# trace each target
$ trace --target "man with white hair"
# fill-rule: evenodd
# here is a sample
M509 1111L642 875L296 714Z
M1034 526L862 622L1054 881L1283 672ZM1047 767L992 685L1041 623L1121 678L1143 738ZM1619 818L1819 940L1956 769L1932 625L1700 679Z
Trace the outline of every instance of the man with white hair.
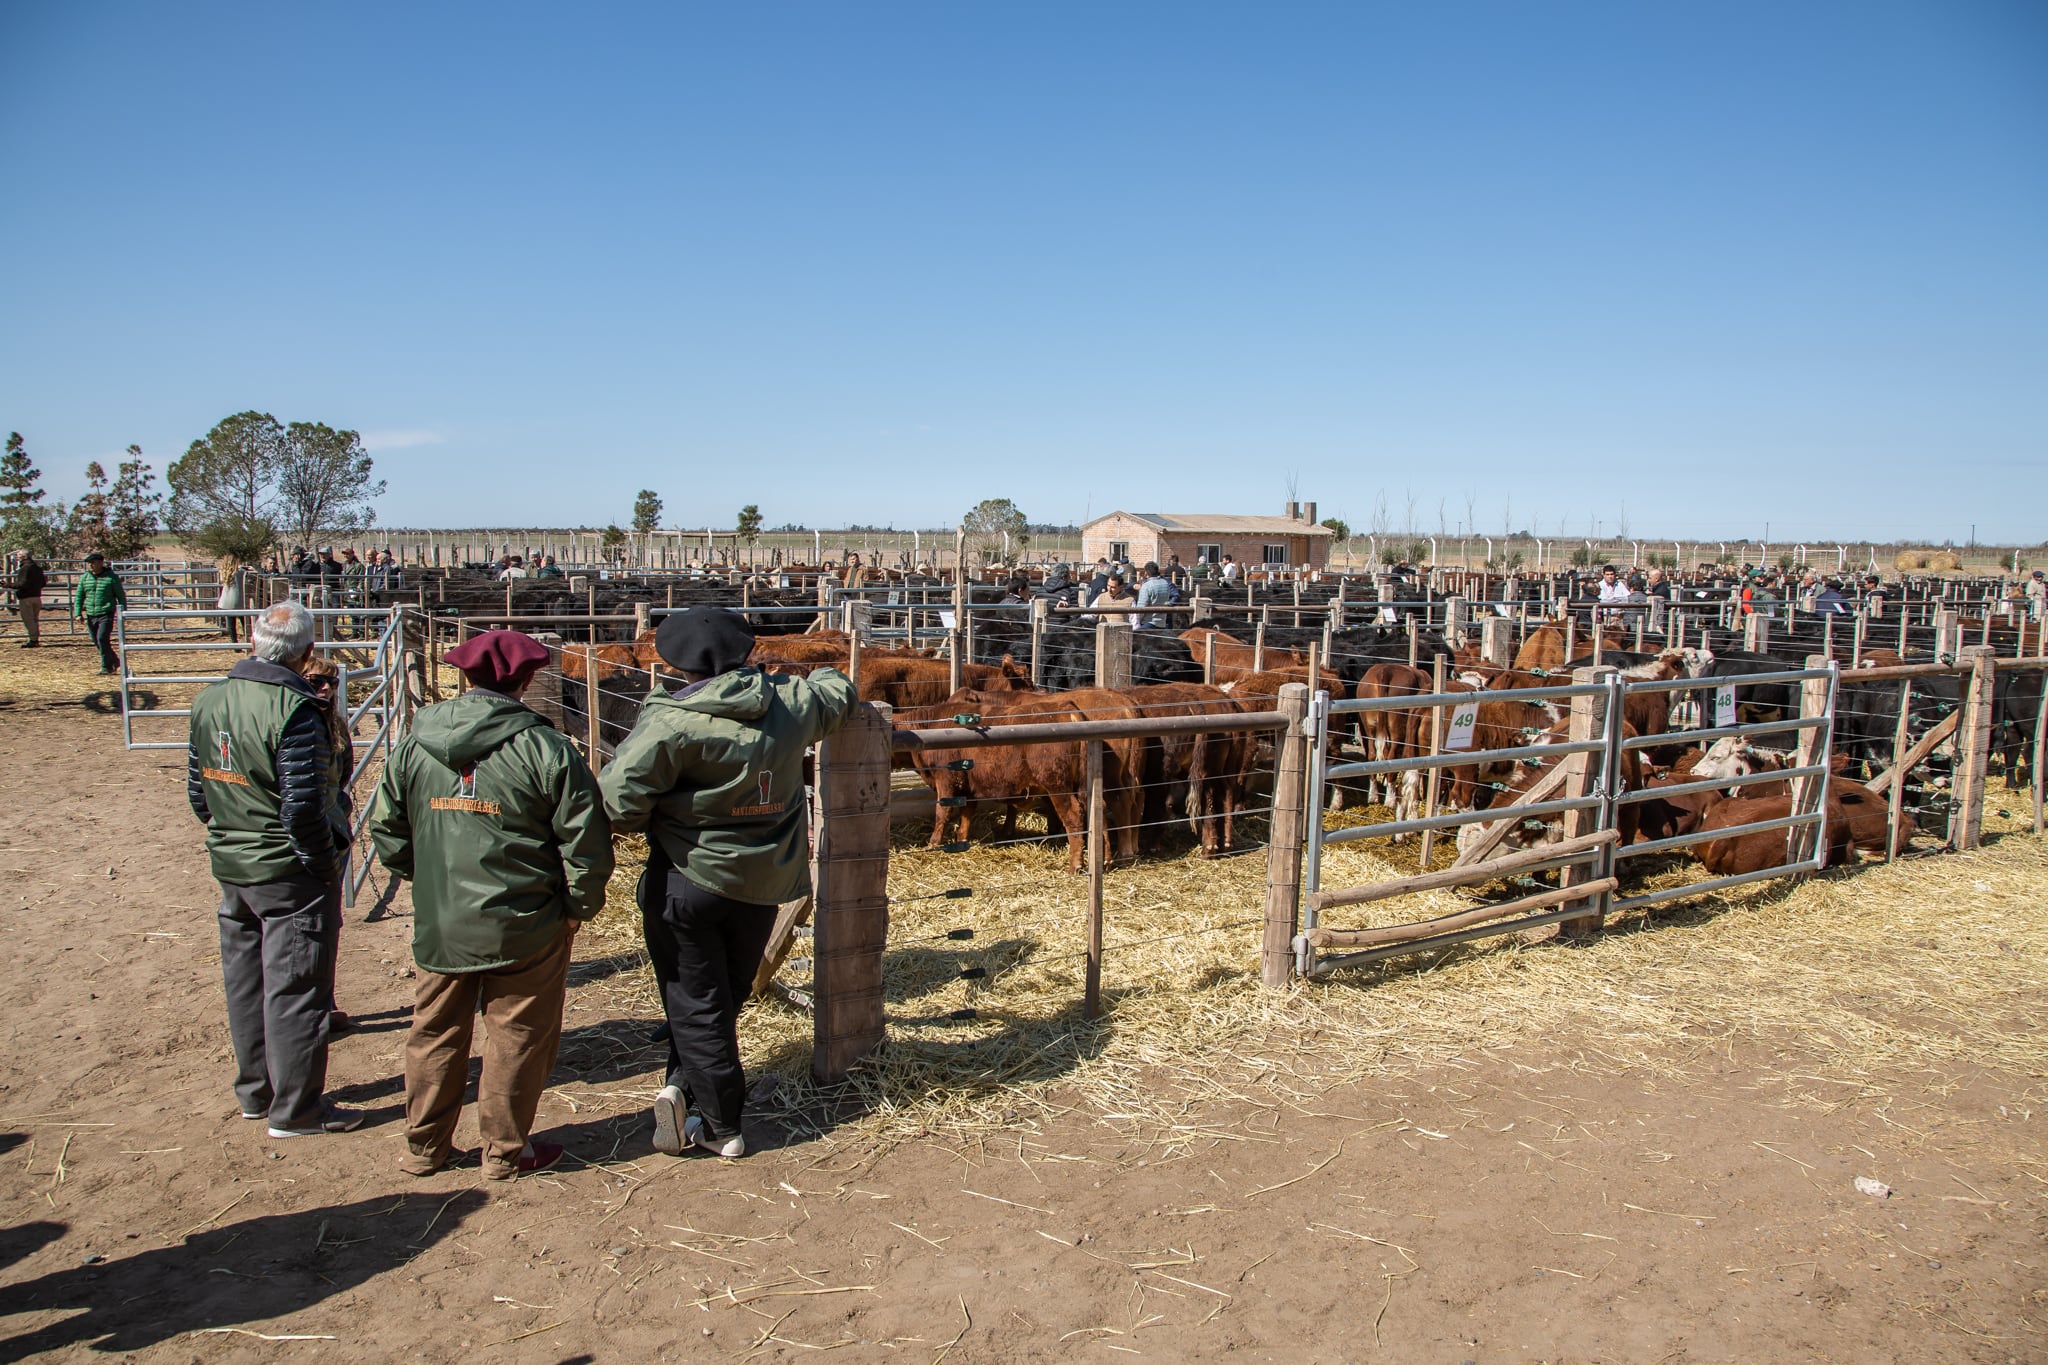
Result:
M333 746L325 706L301 672L312 653L315 625L305 606L290 600L272 607L253 623L250 657L237 663L225 681L204 688L192 704L187 791L194 812L207 827L209 862L222 893L218 922L227 1009L238 1069L235 1090L243 1119L268 1121L268 1136L279 1139L353 1130L363 1115L324 1105L331 992L339 924L340 817L328 785Z

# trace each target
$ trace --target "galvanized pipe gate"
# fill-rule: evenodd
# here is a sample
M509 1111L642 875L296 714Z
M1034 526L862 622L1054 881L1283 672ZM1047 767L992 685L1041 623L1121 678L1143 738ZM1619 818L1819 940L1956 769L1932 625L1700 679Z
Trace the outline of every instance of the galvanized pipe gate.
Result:
M1608 913L1821 868L1825 859L1826 786L1838 672L1833 663L1815 658L1806 669L1742 677L1742 686L1800 684L1800 715L1745 724L1735 719L1731 684L1719 677L1636 681L1611 668L1578 669L1570 685L1491 692L1459 691L1364 699L1313 698L1302 931L1293 941L1296 970L1301 976L1319 976L1337 967L1555 924L1583 933ZM1343 829L1326 829L1323 815L1335 784L1350 778L1411 780L1481 761L1492 764L1550 764L1550 771L1507 806L1416 816ZM1622 808L1647 799L1790 781L1793 797L1789 815L1623 847L1618 817ZM1630 790L1624 755L1652 747L1774 734L1797 736L1797 758L1788 769ZM1618 864L1626 860L1781 828L1787 833L1784 858L1767 869L1618 898ZM1448 868L1334 891L1324 886L1324 851L1330 845L1474 827L1483 831ZM1325 911L1424 891L1474 885L1547 870L1561 870L1559 887L1423 921L1364 929L1333 929L1322 923ZM1346 716L1425 709L1450 721L1432 725L1430 750L1420 755L1331 762ZM1472 720L1482 702L1570 703L1569 724L1562 741L1544 733L1519 746L1488 750L1471 749ZM1718 722L1698 730L1636 736L1626 724L1627 699L1636 692L1665 698L1710 690L1719 696L1701 701L1699 713ZM1539 844L1503 855L1487 856L1509 834L1540 818ZM1548 829L1554 816L1563 827L1555 838Z

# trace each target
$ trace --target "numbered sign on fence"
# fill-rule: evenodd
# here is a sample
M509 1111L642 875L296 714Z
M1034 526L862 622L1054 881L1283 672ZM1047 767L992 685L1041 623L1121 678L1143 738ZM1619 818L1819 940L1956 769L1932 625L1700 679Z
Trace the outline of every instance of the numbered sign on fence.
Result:
M1452 708L1444 745L1445 751L1465 751L1472 747L1479 707L1479 702L1460 703Z
M1715 715L1714 724L1715 728L1731 726L1736 723L1736 710L1735 687L1730 684L1718 687L1715 691Z
M1399 619L1396 609L1390 606L1382 606L1380 610L1379 619L1382 624L1397 624Z
M956 623L955 612L949 609L942 609L938 613L942 627L947 630L955 629Z

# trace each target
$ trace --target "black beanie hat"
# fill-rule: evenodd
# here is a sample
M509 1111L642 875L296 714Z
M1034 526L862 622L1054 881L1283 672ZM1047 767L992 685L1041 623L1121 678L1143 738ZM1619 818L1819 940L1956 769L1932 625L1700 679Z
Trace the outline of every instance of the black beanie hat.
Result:
M739 667L746 661L755 641L754 632L742 617L722 607L699 606L665 617L655 633L656 650L665 663L682 672L704 676L717 675Z

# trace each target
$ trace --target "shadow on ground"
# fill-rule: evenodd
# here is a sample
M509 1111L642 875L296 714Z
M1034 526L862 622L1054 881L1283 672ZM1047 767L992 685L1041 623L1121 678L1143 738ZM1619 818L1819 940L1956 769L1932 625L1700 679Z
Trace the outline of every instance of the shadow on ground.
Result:
M86 1344L98 1351L134 1351L183 1336L281 1319L357 1288L375 1276L398 1268L456 1230L488 1201L483 1191L467 1190L453 1194L398 1195L245 1220L190 1237L180 1245L65 1269L6 1287L0 1314L70 1312L72 1317L0 1340L0 1363ZM0 1235L0 1245L10 1254L23 1244L47 1244L49 1224L32 1224ZM220 1341L209 1334L194 1341Z

